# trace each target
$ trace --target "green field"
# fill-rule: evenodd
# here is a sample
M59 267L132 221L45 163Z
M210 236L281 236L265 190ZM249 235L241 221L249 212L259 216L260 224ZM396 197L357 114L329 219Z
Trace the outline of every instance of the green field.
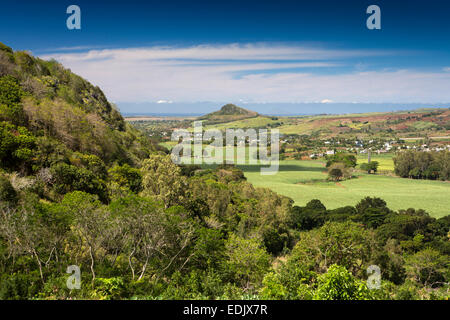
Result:
M373 161L377 161L379 164L378 171L381 172L393 172L394 170L393 154L391 153L387 153L389 154L372 154L371 156L371 160ZM363 163L367 163L367 154L358 154L357 157L357 162L359 165Z
M411 208L424 209L431 215L435 217L440 217L450 214L450 183L438 181L420 180L414 180L382 175L357 174L359 177L337 183L325 181L326 177L324 163L317 161L310 161L291 160L280 162L279 172L274 176L260 175L259 166L240 166L244 171L248 181L256 186L269 188L280 194L285 195L293 199L297 205L304 205L312 199L320 199L327 208L331 209L348 205L353 205L366 196L379 197L385 200L390 208L395 210Z
M319 199L327 208L331 209L349 205L356 205L358 201L367 196L378 197L386 201L389 208L396 210L412 208L425 210L434 217L440 217L450 214L450 182L406 179L393 176L394 165L392 160L393 154L372 154L371 159L380 163L379 171L386 174L368 174L356 172L355 178L337 183L328 180L324 161L296 160L288 160L280 161L279 171L274 175L260 175L260 165L238 165L244 172L249 182L255 186L269 188L278 193L292 198L297 205L304 205L312 199ZM359 164L367 161L367 154L359 154L357 158ZM246 152L248 158L248 150Z

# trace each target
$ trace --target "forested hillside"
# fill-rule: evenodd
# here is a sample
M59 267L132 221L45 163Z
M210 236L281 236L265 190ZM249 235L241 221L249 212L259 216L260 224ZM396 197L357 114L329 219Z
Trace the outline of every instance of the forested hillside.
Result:
M311 200L305 207L293 206L293 201L268 189L253 187L237 167L224 165L209 169L192 166L176 166L165 150L154 146L145 135L127 125L120 114L99 89L54 61L42 61L25 52L15 52L1 43L0 48L0 299L444 299L448 299L450 242L449 237L450 215L436 220L420 209L392 211L382 199L366 197L356 205L329 210L319 200ZM67 268L74 265L81 269L80 289L67 287ZM367 268L377 264L381 273L381 286L374 289L367 285Z

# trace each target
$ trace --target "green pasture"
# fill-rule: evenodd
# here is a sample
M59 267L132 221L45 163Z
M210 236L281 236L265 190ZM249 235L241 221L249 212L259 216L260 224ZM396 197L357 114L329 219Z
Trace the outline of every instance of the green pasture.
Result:
M304 205L312 199L320 199L328 209L351 205L356 205L358 201L367 196L379 197L385 200L390 208L395 210L411 208L426 210L432 216L439 217L450 214L450 183L441 181L419 180L400 178L391 175L355 173L355 178L337 183L328 180L324 161L316 160L281 160L279 166L279 171L273 175L261 175L260 167L269 165L253 164L237 164L243 170L248 181L256 187L264 187L269 188L278 193L292 198L297 205ZM371 160L380 162L379 172L387 173L394 171L393 159L393 154L372 154ZM367 154L358 154L358 164L367 162ZM247 146L245 152L245 158L248 159L249 151ZM216 148L217 153L225 152L223 148ZM209 167L210 165L203 164L202 167ZM236 162L236 153L233 158Z
M393 160L394 154L392 153L380 154L372 153L371 155L371 159L372 161L376 161L380 164L378 168L379 172L393 172L394 170L394 164ZM361 163L367 163L368 161L368 157L367 153L365 154L358 154L357 157L358 168Z
M261 175L258 166L240 166L244 171L249 182L258 187L267 187L278 193L292 198L297 205L304 205L312 199L319 199L327 208L331 209L348 205L354 205L365 196L379 197L385 200L390 208L394 210L412 208L425 210L434 217L440 217L450 214L450 183L438 181L404 179L391 176L360 174L356 178L336 183L326 181L325 165L318 161L289 160L280 162L279 172L273 176Z

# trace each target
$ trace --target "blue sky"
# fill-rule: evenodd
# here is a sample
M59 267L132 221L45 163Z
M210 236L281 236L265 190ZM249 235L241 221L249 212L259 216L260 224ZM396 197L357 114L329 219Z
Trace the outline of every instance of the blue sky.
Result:
M195 1L84 1L73 0L69 1L10 1L1 3L0 20L0 41L18 50L28 50L44 59L54 58L103 89L110 100L116 102L124 112L136 112L133 105L146 112L167 112L188 101L192 113L202 110L197 102L206 101L217 103L232 102L252 105L282 103L289 113L302 113L302 103L320 103L324 105L321 110L333 110L333 103L344 109L342 103L360 103L363 109L371 103L400 105L446 103L450 101L450 3L446 1L350 1L265 1L261 0ZM67 30L66 25L66 9L71 3L81 7L81 30ZM366 7L376 3L381 9L381 30L367 30L366 25Z

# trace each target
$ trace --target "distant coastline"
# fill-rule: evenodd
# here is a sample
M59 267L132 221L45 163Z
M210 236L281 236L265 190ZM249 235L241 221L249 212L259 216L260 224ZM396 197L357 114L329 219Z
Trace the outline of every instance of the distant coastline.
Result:
M414 112L418 112L427 110L440 109L446 109L449 107L442 107L437 107L421 108L413 109L409 109L388 111L346 112L335 112L325 113L321 112L313 113L261 113L261 116L278 117L294 117L317 116L336 116L355 115L362 114L393 113ZM154 112L144 113L146 112L130 113L122 112L123 117L128 121L148 120L169 119L194 119L200 116L204 116L204 113L158 113Z
M347 103L308 103L234 103L244 108L257 112L262 115L271 116L301 116L324 115L343 115L347 114L400 112L415 111L422 109L450 108L450 103ZM147 103L116 103L125 118L142 116L147 117L176 117L181 118L201 116L217 110L224 104L234 102L191 102L187 103L179 102L175 102L163 105L151 102Z

